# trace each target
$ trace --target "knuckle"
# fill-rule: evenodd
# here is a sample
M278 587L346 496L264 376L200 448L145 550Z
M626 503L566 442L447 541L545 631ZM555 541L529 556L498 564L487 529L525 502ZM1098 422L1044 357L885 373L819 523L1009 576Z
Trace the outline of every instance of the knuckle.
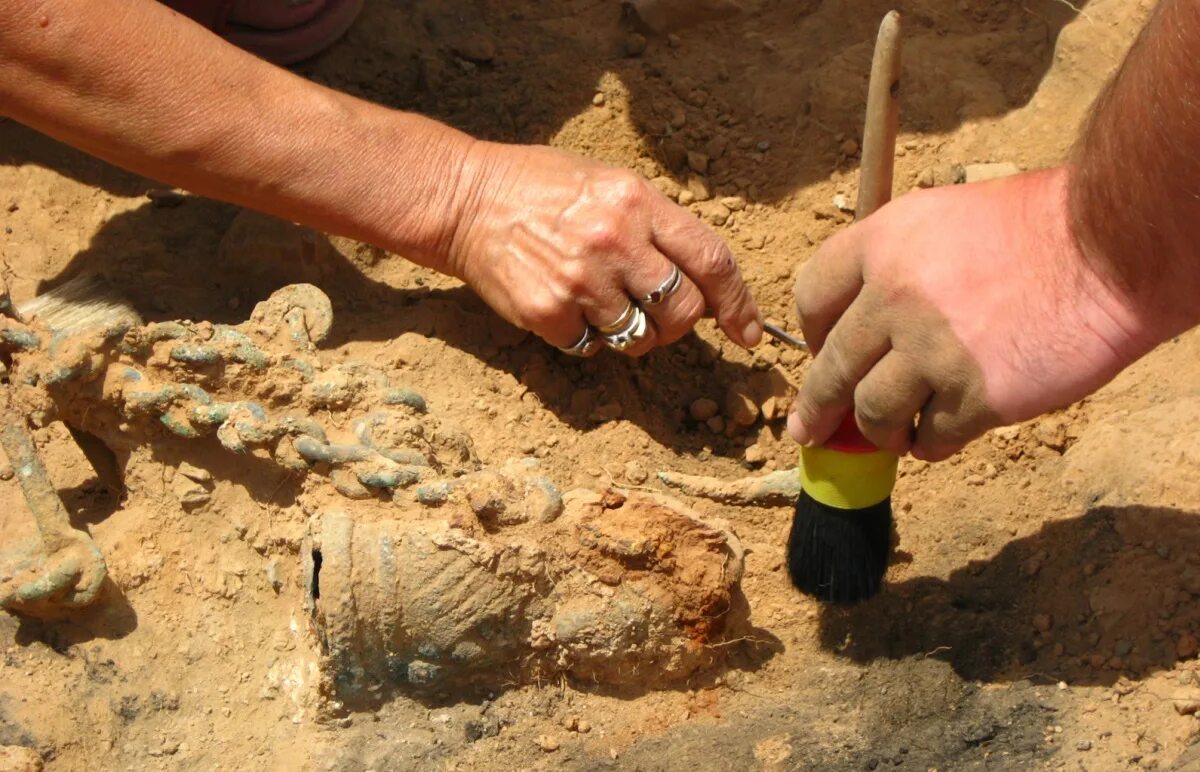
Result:
M586 269L582 261L571 261L563 266L560 270L560 282L566 296L579 298L589 293L597 276Z
M534 331L541 331L553 326L561 320L564 310L564 304L549 294L540 294L528 298L521 308L518 320L522 328Z
M714 235L701 244L697 264L698 273L715 281L725 281L737 275L738 269L735 257L726 244Z
M623 233L623 229L618 218L610 216L597 216L591 220L586 227L582 246L585 253L607 252L619 245Z
M641 178L631 172L623 171L617 171L612 173L605 185L608 199L618 210L627 213L639 207L644 201L646 193L645 186Z
M702 297L697 293L690 293L686 299L680 301L677 312L678 316L678 325L688 330L692 329L704 315L705 305Z
M858 426L869 426L873 429L885 431L900 428L900 418L893 413L888 413L888 406L874 396L859 396L857 393L854 397L854 417L858 422Z
M814 366L814 370L810 375L809 381L813 383L815 388L826 402L833 402L842 396L850 387L851 374L850 363L841 346L833 342L829 342L822 350Z
M879 430L886 431L901 428L905 422L904 417L897 415L893 406L879 393L860 388L855 391L855 417L860 426L867 426Z

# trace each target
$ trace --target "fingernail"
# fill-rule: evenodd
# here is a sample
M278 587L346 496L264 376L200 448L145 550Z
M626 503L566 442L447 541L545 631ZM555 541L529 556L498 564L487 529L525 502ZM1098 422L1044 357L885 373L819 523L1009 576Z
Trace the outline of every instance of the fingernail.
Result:
M743 343L748 347L754 347L761 341L763 334L763 327L759 321L756 319L748 323L744 328L742 332Z

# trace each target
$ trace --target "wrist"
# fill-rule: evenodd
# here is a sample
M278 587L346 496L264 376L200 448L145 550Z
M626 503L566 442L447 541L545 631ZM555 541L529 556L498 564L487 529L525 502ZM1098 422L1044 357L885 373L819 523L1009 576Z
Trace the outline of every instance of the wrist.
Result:
M369 234L367 239L412 261L445 273L453 274L452 245L470 199L471 183L464 179L469 170L467 160L478 142L468 135L431 119L412 114L387 111L384 129L370 134L383 138L386 150L366 159L366 171L358 178L374 180L376 188L370 196L371 205L360 210Z
M1134 313L1146 351L1166 340L1200 323L1200 305L1194 300L1200 291L1200 265L1193 242L1177 222L1190 219L1174 211L1170 201L1153 196L1140 195L1121 181L1104 159L1095 160L1093 152L1079 152L1077 159L1067 166L1067 216L1076 244L1085 261L1106 286Z
M473 140L470 146L463 151L455 181L452 208L454 212L453 226L446 235L443 247L443 272L467 281L471 271L470 256L479 251L479 245L475 244L477 230L476 226L486 215L486 208L495 204L497 200L495 193L487 191L494 186L494 182L505 177L504 144L480 140Z
M1080 267L1080 277L1105 321L1102 325L1112 333L1105 338L1131 362L1164 341L1195 324L1195 320L1188 320L1183 310L1191 304L1180 301L1176 277L1154 264L1160 261L1177 262L1180 257L1140 253L1133 240L1111 238L1110 234L1125 232L1145 224L1101 222L1102 216L1088 188L1089 182L1077 164L1067 164L1055 170L1061 180L1060 206L1072 258Z

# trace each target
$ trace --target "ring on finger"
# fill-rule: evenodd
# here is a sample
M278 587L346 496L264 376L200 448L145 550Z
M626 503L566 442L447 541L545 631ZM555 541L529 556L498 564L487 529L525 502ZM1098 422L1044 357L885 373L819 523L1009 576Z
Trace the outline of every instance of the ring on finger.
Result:
M614 334L623 330L631 325L637 314L640 310L631 300L622 313L613 321L607 324L601 325L597 325L597 331L603 335Z
M637 305L630 304L635 309L625 328L609 333L602 333L601 337L609 348L619 352L627 351L646 339L649 334L649 321L645 313Z
M640 303L644 306L652 306L662 303L678 291L682 284L682 273L677 265L672 264L671 272L665 280L655 289L640 298Z
M582 335L576 343L568 347L559 347L559 350L568 355L579 357L589 357L599 349L604 343L591 326L586 326Z

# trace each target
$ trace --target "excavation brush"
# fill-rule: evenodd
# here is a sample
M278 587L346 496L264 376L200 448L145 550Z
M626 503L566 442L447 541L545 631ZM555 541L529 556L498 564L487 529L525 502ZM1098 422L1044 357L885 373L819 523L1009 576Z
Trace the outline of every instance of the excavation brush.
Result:
M898 459L895 454L878 449L861 435L852 410L824 446L801 449L801 493L797 500L787 553L790 577L797 588L825 602L854 603L877 594L887 566L891 543L892 511L890 498L895 481ZM886 15L880 27L874 54L868 92L856 218L865 218L890 200L898 119L898 101L901 65L900 15L894 11Z

